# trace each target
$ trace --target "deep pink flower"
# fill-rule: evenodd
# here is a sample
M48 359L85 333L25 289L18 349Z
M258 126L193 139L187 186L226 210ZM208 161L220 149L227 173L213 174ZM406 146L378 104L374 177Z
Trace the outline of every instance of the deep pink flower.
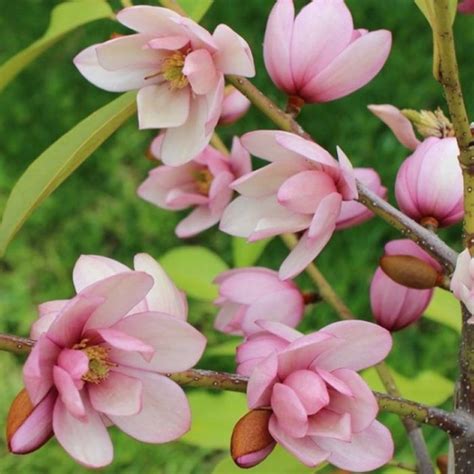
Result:
M137 33L94 45L81 52L73 61L86 79L102 89L115 92L139 89L137 98L139 125L141 129L156 128L167 129L163 143L161 157L165 164L178 165L190 161L208 144L221 112L224 87L224 74L235 74L250 77L255 74L253 59L248 44L226 25L218 25L213 35L193 21L165 8L150 6L135 6L120 11L117 15L117 20Z
M29 417L15 433L10 441L10 449L16 453L30 452L43 444L53 432L58 441L69 454L79 462L89 467L102 467L112 462L113 448L106 427L113 424L129 435L143 442L162 443L177 439L190 428L190 410L184 391L164 374L186 370L195 365L201 356L206 342L205 337L186 322L186 306L181 295L155 261L149 255L141 254L135 257L135 272L112 260L94 256L82 257L75 267L74 280L78 295L62 305L56 301L49 305L55 317L44 315L39 319L48 318L34 333L38 339L24 366L24 381L29 397L35 408Z
M215 322L215 328L222 332L246 336L262 330L255 324L255 320L268 320L281 322L291 327L295 327L302 318L304 310L304 299L298 287L290 280L283 281L279 279L277 272L261 267L251 267L222 272L215 281L219 286L219 297L215 303L221 307Z
M471 257L468 249L466 249L460 253L457 259L456 267L451 280L451 289L456 297L463 302L466 307L471 314L474 314L474 261ZM472 316L468 322L472 324L474 323L474 319Z
M232 187L242 194L228 206L221 220L220 229L229 234L248 238L253 241L288 232L305 231L299 243L283 263L280 269L280 278L285 279L291 278L301 272L322 250L333 234L340 211L342 201L356 199L357 193L353 169L346 155L338 148L339 163L325 150L315 143L291 133L276 131L258 131L245 134L241 139L244 146L251 153L272 163L244 176L233 183Z
M458 11L465 14L470 14L474 13L474 0L463 0L458 6Z
M360 224L368 220L373 217L373 213L363 205L355 201L343 201L341 207L340 213L336 222L336 229L339 230L349 228ZM356 179L364 184L372 191L380 197L385 198L386 196L387 189L382 185L380 177L376 171L370 168L354 168L354 174Z
M224 125L231 124L235 122L245 115L250 107L251 103L245 96L232 85L229 85L225 87L221 114L219 120L219 124Z
M404 286L394 281L379 267L376 271L372 280L370 290L370 297L372 312L378 324L391 331L400 330L417 321L422 315L431 300L433 293L433 289L415 289ZM385 246L385 255L406 255L416 257L424 261L438 271L442 270L440 265L427 253L412 241L408 239L402 239L389 242Z
M401 210L410 217L419 222L428 219L436 219L438 226L448 226L461 220L464 214L463 199L463 181L461 168L458 161L459 149L455 137L441 138L431 137L424 140L416 149L402 164L397 174L395 186L395 195Z
M376 420L378 409L377 400L357 371L373 365L384 359L390 350L392 342L388 331L371 323L360 321L346 321L332 324L315 333L303 335L292 329L267 321L262 324L263 328L270 329L266 337L281 339L282 348L269 343L266 353L262 346L246 346L247 359L251 360L252 354L257 362L251 371L247 391L248 405L250 409L270 407L273 413L269 422L269 430L273 438L302 462L311 467L326 461L340 468L360 472L374 470L389 461L393 454L393 443L390 432Z
M218 223L226 207L232 199L233 191L230 186L235 179L251 171L250 155L242 146L238 138L234 138L231 154L227 157L209 145L190 162L177 167L167 166L159 166L151 171L148 178L138 188L138 195L145 200L152 203L161 208L172 210L180 210L192 207L196 207L176 228L177 237L185 238L193 236ZM163 136L159 135L152 144L151 151L156 157L160 158Z
M391 46L391 35L389 31L379 30L372 32L362 29L354 29L352 17L350 12L343 0L314 0L304 7L295 18L293 0L278 0L272 10L268 20L264 41L264 58L266 67L274 83L287 94L299 97L309 103L330 101L347 95L364 86L377 75L383 66L389 54Z

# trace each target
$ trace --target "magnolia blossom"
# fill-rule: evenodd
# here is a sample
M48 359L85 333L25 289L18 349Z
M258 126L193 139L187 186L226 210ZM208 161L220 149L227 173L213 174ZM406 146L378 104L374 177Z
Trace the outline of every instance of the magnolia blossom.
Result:
M266 67L274 83L287 94L299 97L309 103L330 101L347 95L364 86L378 74L388 57L391 47L391 35L389 31L381 30L370 32L364 29L354 29L353 20L350 12L343 0L314 0L305 6L295 18L293 0L278 0L270 13L264 39L264 58Z
M248 405L250 409L270 407L272 414L269 420L269 430L274 440L308 466L313 467L326 461L342 469L360 472L374 470L389 461L393 454L393 443L390 432L376 420L378 409L377 399L357 372L383 360L391 349L391 337L388 331L371 323L360 321L346 321L332 324L315 333L305 335L276 322L264 321L259 323L264 331L251 336L253 343L246 342L239 349L239 356L247 359L247 371L250 375L247 391ZM258 337L267 337L267 345L254 343Z
M344 201L341 205L340 213L336 222L336 229L339 230L353 227L366 221L373 217L373 213L363 205L355 201ZM385 198L386 196L387 189L382 185L380 177L376 171L370 168L354 168L354 174L356 179L364 184L372 191L380 197Z
M458 7L459 12L467 14L472 13L474 13L474 0L465 0L461 2Z
M400 330L415 322L421 317L431 300L433 293L433 289L419 289L409 288L394 281L379 267L376 271L372 280L370 290L370 299L372 312L378 324L391 331ZM441 268L438 262L411 240L407 239L402 239L389 242L385 246L385 255L408 255L422 260L439 272Z
M143 442L162 443L177 439L190 428L190 409L183 390L165 374L186 370L194 366L202 355L207 340L186 321L187 307L182 296L157 263L148 255L140 254L135 257L135 271L113 260L96 256L85 256L80 258L74 269L74 282L78 295L68 301L51 302L42 306L39 323L35 325L32 335L37 341L24 366L24 383L34 410L9 440L10 451L17 453L25 453L37 449L54 433L58 441L69 454L79 462L89 467L103 467L112 461L113 447L106 427L113 424L129 435Z
M137 33L120 37L89 47L74 58L74 63L87 80L105 90L116 92L139 89L137 100L140 129L158 128L167 129L163 140L161 157L165 164L176 165L188 162L208 144L221 112L224 88L224 74L234 74L250 77L255 74L253 59L248 44L226 25L218 25L213 35L193 21L165 8L149 6L137 6L124 9L116 15L119 22Z
M185 238L193 236L218 223L226 207L232 199L233 191L230 186L235 179L251 171L250 155L242 146L238 138L234 138L232 149L229 158L209 145L190 162L177 167L167 166L159 166L151 171L148 178L139 186L137 193L141 198L161 208L172 210L180 210L192 207L196 207L187 217L180 222L176 228L177 237ZM160 158L163 141L163 135L159 135L152 143L151 153Z
M460 253L457 259L456 267L452 277L450 287L454 294L466 307L471 314L474 314L474 261L471 257L468 249L466 249ZM471 317L468 322L472 324L474 321L474 317Z
M221 114L219 120L219 124L224 125L231 124L235 122L245 115L250 107L251 103L245 96L232 85L229 85L225 87Z
M301 320L304 310L304 299L297 286L290 280L283 281L279 279L277 272L261 267L235 269L221 273L215 281L219 286L219 297L215 302L221 309L215 321L215 328L225 333L247 336L262 329L255 324L255 321L264 319L281 322L291 327L295 327Z
M288 232L305 231L298 244L283 263L280 269L280 278L287 279L299 274L322 250L333 234L341 208L342 201L349 201L357 198L357 193L353 169L346 155L338 148L339 163L325 150L315 143L291 133L276 131L258 131L248 133L241 138L243 144L251 153L272 163L244 176L233 183L232 187L242 195L235 200L227 207L221 220L220 229L227 233L247 238L253 241Z

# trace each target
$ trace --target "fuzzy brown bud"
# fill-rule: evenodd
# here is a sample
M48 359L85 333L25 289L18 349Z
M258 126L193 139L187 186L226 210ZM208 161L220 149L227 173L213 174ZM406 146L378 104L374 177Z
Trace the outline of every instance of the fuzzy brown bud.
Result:
M427 263L422 260L412 256L406 255L384 255L380 261L380 265L385 274L397 283L410 288L419 289L429 289L438 285L441 277L435 269Z
M32 412L34 408L27 393L25 388L18 393L13 402L11 406L7 416L6 431L7 442L10 449L10 442L16 432L22 425Z

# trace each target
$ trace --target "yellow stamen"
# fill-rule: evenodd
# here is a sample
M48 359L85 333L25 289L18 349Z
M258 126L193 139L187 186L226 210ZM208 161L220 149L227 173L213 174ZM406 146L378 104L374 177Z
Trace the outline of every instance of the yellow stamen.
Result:
M161 72L165 80L168 81L172 89L182 89L188 85L188 79L182 72L184 66L185 60L185 54L180 51L176 51L165 59L162 64Z
M204 195L208 195L213 180L213 176L208 169L202 169L194 173L195 183L197 187L199 193Z
M95 384L98 384L107 378L111 367L116 365L108 360L108 355L109 349L99 345L91 346L87 346L88 339L83 339L80 343L75 345L72 349L78 349L85 353L89 360L88 372L81 377L84 381Z

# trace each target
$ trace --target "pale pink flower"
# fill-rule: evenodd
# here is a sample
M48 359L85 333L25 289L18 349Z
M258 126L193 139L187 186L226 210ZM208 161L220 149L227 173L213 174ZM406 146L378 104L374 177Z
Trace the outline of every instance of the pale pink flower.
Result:
M113 456L113 448L107 429L108 425L115 425L129 435L143 442L162 443L177 439L190 428L190 408L183 390L165 374L186 370L194 366L202 355L206 342L205 337L186 322L186 308L181 295L155 261L147 255L141 254L135 257L135 267L141 271L133 271L113 260L92 256L82 257L75 268L74 281L79 293L60 308L60 302L53 303L50 309L57 312L42 328L35 345L24 366L24 383L30 399L35 407L29 417L18 429L10 440L10 450L16 453L30 452L38 448L54 433L59 443L75 460L89 467L101 467L111 463Z
M455 271L452 276L450 288L456 297L458 299L463 303L471 314L474 314L474 261L470 255L469 250L467 249L460 253L457 259ZM472 316L468 322L472 324L474 323L474 319Z
M461 168L458 161L459 149L455 137L441 138L431 137L424 140L408 158L402 164L397 174L395 186L395 195L400 209L411 218L419 222L435 219L438 226L445 227L460 221L464 216L463 197L463 181Z
M239 91L233 85L229 85L225 87L221 114L219 120L219 124L224 125L232 124L244 116L250 108L251 102Z
M350 12L343 0L314 0L305 6L295 18L293 0L278 0L272 10L268 20L264 41L264 58L266 67L274 83L287 94L299 97L309 103L331 101L347 95L364 86L377 75L382 68L389 54L391 47L391 35L389 31L379 30L372 32L362 29L354 29L352 17Z
M431 300L433 293L433 289L415 289L404 286L394 281L379 267L376 271L372 280L370 288L370 299L372 312L378 324L391 331L396 331L402 329L415 322L421 317ZM441 269L440 265L427 253L411 240L407 239L400 239L389 242L385 246L385 255L393 256L396 255L406 255L415 257L420 259L427 263L439 272Z
M372 218L374 214L365 206L353 200L354 201L342 201L341 210L336 223L336 229L339 230L356 226ZM376 171L370 168L354 168L354 174L356 179L368 187L372 192L385 199L387 190L382 184L380 177Z
M265 321L261 327L271 329L267 337L280 338L282 347L269 343L266 354L262 346L247 346L247 359L251 360L252 354L258 362L250 373L247 391L248 407L252 409L270 407L273 412L269 422L269 431L274 439L307 466L313 467L326 461L341 469L362 472L375 470L390 460L393 454L393 442L389 430L377 421L378 405L374 395L357 371L371 366L383 360L391 349L391 337L388 331L376 325L363 321L345 321L332 324L315 333L304 335L277 323Z
M251 162L249 153L242 146L238 138L234 138L233 144L230 156L226 156L209 145L190 162L177 167L167 166L159 166L151 171L148 178L139 186L137 193L141 198L163 209L178 210L194 207L193 211L176 226L176 233L178 237L183 238L191 237L218 223L226 207L232 199L233 190L230 186L235 179L251 171ZM161 155L162 135L159 135L152 144L151 151L158 159Z
M279 279L277 272L261 267L250 267L227 271L220 274L215 280L219 290L219 297L214 303L221 307L215 321L215 328L225 333L247 336L262 329L255 324L255 320L268 320L281 322L291 327L296 327L302 318L304 310L304 302L303 295L295 284L290 280L283 281Z
M242 144L251 153L272 163L238 179L231 186L242 195L228 206L221 220L220 229L227 233L247 238L253 241L284 233L305 231L298 244L283 263L280 269L280 278L285 279L291 278L301 272L322 250L333 234L343 199L349 201L357 198L357 193L353 169L346 155L338 148L339 163L325 150L315 143L288 132L272 131L257 131L245 134L241 139Z
M458 7L458 11L465 14L470 14L474 13L474 0L465 0L461 2Z
M190 161L208 144L221 112L224 87L224 74L234 74L250 77L255 74L253 59L249 46L243 39L227 26L222 24L215 29L213 35L193 21L165 8L150 6L135 6L120 11L117 15L118 21L137 33L94 45L81 52L73 61L84 77L98 87L113 92L139 89L137 98L139 125L141 129L157 128L166 129L161 158L165 164L178 165Z

